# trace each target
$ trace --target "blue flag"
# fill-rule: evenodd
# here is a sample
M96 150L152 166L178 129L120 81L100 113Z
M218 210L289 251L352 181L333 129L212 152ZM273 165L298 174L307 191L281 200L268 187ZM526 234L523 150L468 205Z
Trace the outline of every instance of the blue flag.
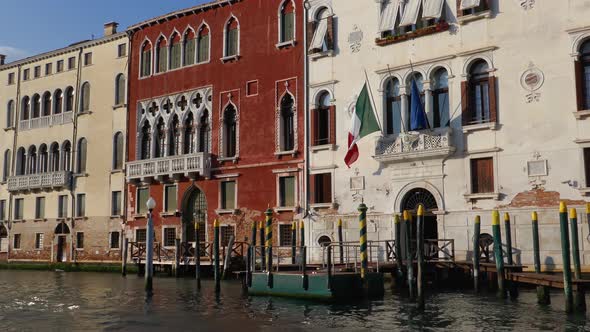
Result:
M423 108L420 96L420 92L417 85L416 81L412 79L411 94L411 101L410 124L410 130L413 131L428 129L429 125Z

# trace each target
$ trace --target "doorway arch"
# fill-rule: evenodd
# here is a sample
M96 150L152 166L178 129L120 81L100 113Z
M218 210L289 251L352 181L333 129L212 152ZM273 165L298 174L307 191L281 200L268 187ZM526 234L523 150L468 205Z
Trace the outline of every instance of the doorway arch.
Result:
M400 211L408 211L415 217L419 204L423 205L425 210L424 223L424 239L438 239L438 233L437 218L434 212L439 210L437 201L434 195L429 190L422 188L414 188L407 192L403 197L401 201ZM416 239L416 231L414 228L411 233L411 238Z
M66 262L67 260L68 246L68 242L67 238L70 233L70 229L66 223L62 221L56 227L54 231L56 237L57 243L56 254L56 258L57 262Z
M183 242L195 242L195 223L198 223L199 227L199 239L203 244L206 240L207 214L207 203L205 194L201 189L194 185L187 190L184 196L182 206Z
M8 232L6 227L2 224L0 224L0 252L7 252L8 250Z

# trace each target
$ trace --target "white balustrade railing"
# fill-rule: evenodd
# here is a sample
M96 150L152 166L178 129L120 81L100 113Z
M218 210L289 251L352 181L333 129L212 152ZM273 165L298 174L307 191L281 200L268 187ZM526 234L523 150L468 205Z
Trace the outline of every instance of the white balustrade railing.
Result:
M28 120L23 120L19 121L19 130L24 131L36 129L45 128L71 123L73 119L73 112L64 112L66 113L56 114L35 118Z
M140 160L127 163L127 176L128 180L139 180L150 177L166 176L181 175L193 173L193 174L197 173L208 178L210 170L210 157L208 153L195 153L197 154L192 154L159 158L154 159Z
M412 160L444 157L454 153L455 149L451 138L452 130L449 128L438 128L433 130L426 130L418 132L412 132L404 133L394 136L381 137L377 142L374 159L384 162L403 160Z
M60 188L68 186L70 182L71 172L67 171L61 171L57 172L43 173L9 177L7 182L8 190L12 192L17 191L25 191L41 189Z

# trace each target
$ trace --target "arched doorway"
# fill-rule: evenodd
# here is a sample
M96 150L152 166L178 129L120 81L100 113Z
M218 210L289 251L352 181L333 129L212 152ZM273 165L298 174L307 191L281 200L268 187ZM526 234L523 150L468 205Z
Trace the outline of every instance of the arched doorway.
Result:
M2 252L3 253L8 251L8 242L9 244L8 237L8 233L6 228L4 225L0 225L0 252Z
M195 242L195 221L199 226L199 239L203 244L206 239L207 204L205 194L200 189L193 185L187 192L183 201L182 211L183 231L183 242Z
M57 262L63 262L67 261L67 236L70 234L70 230L66 223L62 221L62 222L57 225L54 232L57 239L57 243L56 258Z
M437 217L433 212L438 210L438 206L435 196L429 191L422 188L416 188L409 191L403 198L401 204L401 211L410 211L413 216L415 216L419 205L421 204L425 207L424 228L424 239L437 239L438 237ZM412 229L411 236L412 239L416 239L416 229Z

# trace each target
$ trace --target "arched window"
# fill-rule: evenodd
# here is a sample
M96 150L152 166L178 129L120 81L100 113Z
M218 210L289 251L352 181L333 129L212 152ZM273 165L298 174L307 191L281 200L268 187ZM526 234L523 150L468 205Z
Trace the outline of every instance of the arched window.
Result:
M77 167L76 171L78 174L82 174L86 172L87 156L87 141L85 138L81 138L78 140L77 153L77 161L76 159Z
M61 154L62 154L61 161L61 165L60 169L64 171L71 171L71 144L69 141L65 141L62 145L62 149Z
M37 168L37 150L35 146L31 146L28 151L27 162L26 174L36 174Z
M195 131L194 118L192 113L189 113L184 123L184 140L183 145L184 143L183 152L185 154L191 154L195 152Z
M328 8L323 8L316 13L315 21L313 24L314 28L312 29L313 33L309 49L310 53L320 53L329 51L334 49L334 35L333 18Z
M115 89L115 105L121 105L125 104L125 100L126 82L125 75L121 73L116 76Z
M72 112L74 107L74 91L72 87L68 87L65 91L65 112Z
M46 144L42 144L39 149L38 158L38 172L41 173L47 173L48 171L48 151L47 146Z
M198 33L198 43L197 62L200 63L209 61L210 45L210 36L208 27L204 24L200 29Z
M170 58L169 69L172 70L179 68L180 68L181 64L181 39L179 33L175 33L171 36L170 41Z
M286 0L281 4L280 13L280 35L279 42L284 43L295 40L295 9L294 4L292 0Z
M27 96L26 96L22 99L21 116L21 120L29 120L30 116L30 98Z
M198 152L203 153L208 152L209 150L210 136L209 113L207 109L205 109L200 119L199 126L199 131Z
M53 114L58 114L62 113L63 107L63 95L62 90L59 89L54 92L54 105Z
M81 112L88 112L90 108L90 86L89 82L85 82L82 86L81 89L81 93L80 98L81 98L80 102L80 106Z
M19 176L25 175L26 171L26 153L25 148L21 147L17 150L16 167L16 175Z
M411 110L413 106L412 103L413 98L412 97L412 82L415 81L419 91L420 95L420 101L422 108L422 110L424 110L425 98L423 80L423 75L417 72L414 72L409 76L407 84L407 91L409 91L409 110Z
M195 62L196 42L195 33L190 29L185 32L183 39L183 65L186 66L193 65Z
M142 160L145 160L151 158L151 150L152 132L151 127L148 121L145 121L144 125L143 125L141 133L142 133L141 138L141 148L140 155Z
M489 67L486 61L482 60L479 60L472 64L469 74L469 96L470 94L469 102L470 110L468 123L473 124L490 122L491 117L490 106L490 92Z
M180 122L178 116L174 115L171 123L171 127L169 131L170 137L169 141L169 145L168 156L176 156L181 154L181 133Z
M9 149L7 149L4 154L3 162L3 166L2 181L5 183L10 175L11 161L11 150Z
M31 118L37 118L40 116L41 112L41 98L38 94L34 94L32 100L32 111Z
M385 96L386 106L386 112L384 117L385 123L386 134L390 135L395 134L399 134L402 130L402 105L400 91L400 84L398 78L393 78L387 83Z
M234 106L230 104L226 108L224 112L223 121L223 126L224 156L228 158L235 157L237 152L237 127L236 110Z
M52 102L51 93L47 91L43 95L43 101L42 116L48 116L51 114Z
M287 93L282 99L280 107L280 113L281 145L281 151L290 151L294 150L295 137L294 126L294 101L291 95Z
M113 144L113 169L118 170L122 169L123 167L124 142L124 138L122 133L121 132L117 132L114 137Z
M434 73L432 81L433 113L433 128L444 127L448 126L450 121L449 116L450 116L449 103L449 94L448 73L446 69L440 68Z
M151 45L147 40L143 45L141 49L141 56L140 73L141 77L145 77L151 75L152 65L152 54Z
M163 119L159 117L159 120L156 126L156 153L155 158L165 157L166 147L166 127Z
M590 38L580 45L579 52L579 60L575 61L576 67L576 81L578 102L578 110L590 110Z
M239 24L237 20L232 17L227 23L225 29L225 52L224 56L226 57L237 56L239 53Z
M156 45L156 73L161 73L166 71L167 69L168 59L168 55L167 50L168 52L167 44L166 40L162 37L158 41Z
M55 172L59 171L60 165L60 156L59 143L55 142L51 144L50 149L50 159L49 172Z
M10 128L14 126L14 114L15 104L13 100L10 100L7 105L6 124L6 128Z
M330 144L330 127L331 97L329 92L324 91L319 94L317 101L317 108L313 111L312 116L312 121L313 123L312 127L313 145L316 146Z

